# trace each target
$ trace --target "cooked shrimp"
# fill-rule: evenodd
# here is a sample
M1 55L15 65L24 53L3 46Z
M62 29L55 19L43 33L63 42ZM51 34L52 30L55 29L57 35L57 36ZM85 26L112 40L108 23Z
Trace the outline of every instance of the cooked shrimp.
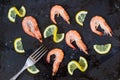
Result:
M67 32L66 35L66 39L65 37L66 43L67 45L74 49L76 49L72 43L74 40L76 43L76 44L80 50L81 50L85 53L88 54L86 45L84 44L79 33L75 30L71 30Z
M56 6L53 6L50 12L50 17L53 23L57 24L57 22L55 20L55 16L57 13L57 17L59 17L59 15L69 24L70 24L69 19L70 19L69 16L63 7L59 5L54 5Z
M55 59L53 60L55 60L53 64L52 75L53 77L55 75L59 68L60 64L62 61L64 57L64 53L61 49L57 48L53 49L48 53L46 60L49 64L50 62L50 57L51 55L55 55Z
M41 42L42 42L42 36L38 27L38 25L35 19L33 18L35 17L29 16L28 16L24 18L22 22L22 25L23 29L25 32L26 33L31 36L37 39Z
M95 16L91 19L90 24L91 30L98 35L101 36L104 34L96 29L99 27L99 24L100 26L104 31L105 34L110 34L108 35L112 36L112 31L110 27L107 23L103 17L99 16Z

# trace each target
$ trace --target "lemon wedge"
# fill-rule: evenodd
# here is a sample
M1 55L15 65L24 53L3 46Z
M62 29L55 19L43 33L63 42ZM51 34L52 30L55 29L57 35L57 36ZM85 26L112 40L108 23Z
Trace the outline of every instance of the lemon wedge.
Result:
M11 7L9 10L8 14L8 18L11 22L15 22L16 16L17 15L20 17L24 17L26 13L26 10L24 6L21 6L21 7L18 12L18 9L15 7Z
M16 16L16 11L15 13L16 7L12 7L11 9L10 7L8 14L8 18L11 22L15 22Z
M84 72L86 71L88 67L88 63L86 59L83 57L81 55L79 59L80 69L83 73Z
M53 25L49 25L49 26L45 28L44 33L44 38L46 38L53 35L55 31L59 30L58 29L56 25L52 24Z
M80 11L76 14L75 19L77 23L81 26L83 26L83 23L85 19L88 12L84 10L83 10L81 11Z
M53 35L53 40L56 44L57 43L61 42L64 38L64 33L57 34L58 28L56 25L53 24L51 25L46 28L45 27L44 34L44 38L46 38Z
M14 41L14 48L16 52L20 53L24 53L25 51L23 48L22 39L20 38L16 38Z
M69 62L67 67L68 71L69 74L72 75L73 75L73 72L77 69L81 70L79 69L81 68L79 63L77 61L73 60Z
M21 6L20 10L19 8L19 12L17 12L18 16L20 17L24 17L26 14L26 10L24 6Z
M58 34L54 35L53 41L57 43L61 42L64 38L64 33L60 33L62 34Z
M32 74L36 74L40 72L40 70L34 65L29 67L28 66L27 71L30 72Z

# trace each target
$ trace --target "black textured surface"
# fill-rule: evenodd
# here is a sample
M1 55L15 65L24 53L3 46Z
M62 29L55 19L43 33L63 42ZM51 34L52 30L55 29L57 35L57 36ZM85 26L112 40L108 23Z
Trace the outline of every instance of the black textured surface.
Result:
M48 25L53 24L50 19L49 17L49 13L52 6L56 4L59 4L63 6L70 16L70 20L71 24L69 25L60 17L56 19L59 32L59 33L63 32L65 33L70 30L73 29L77 30L81 35L83 40L87 46L89 50L89 56L86 55L78 49L77 50L73 50L66 45L65 40L64 40L60 43L56 44L53 42L52 37L46 38L48 39L43 39L45 45L48 46L49 50L56 47L62 48L65 54L64 59L60 66L59 70L54 78L51 76L52 66L52 62L51 64L47 64L45 59L46 55L35 65L40 69L40 74L33 75L25 71L21 74L17 80L120 80L120 11L119 13L120 5L119 0L116 0L118 4L113 4L114 0L18 0L0 0L0 80L8 80L15 74L19 71L24 64L26 59L35 49L39 45L40 45L38 41L24 33L21 23L23 18L16 17L16 22L12 23L8 20L7 15L8 11L12 6L16 6L19 9L23 4L25 7L27 12L26 16L30 15L36 18L37 21L42 34L44 30ZM113 31L113 37L105 36L100 37L95 34L91 32L89 23L91 18L96 15L98 15L103 16L112 29ZM70 76L67 71L67 65L69 61L73 59L78 60L80 56L84 56L87 60L89 64L89 66L88 70L84 73L83 73L78 70L75 71L73 76ZM112 43L112 48L109 54L104 55L100 55L95 52L92 47L95 44L102 44L104 43ZM22 37L23 45L26 52L25 54L18 54L14 51L13 44L15 38L17 38L18 37ZM75 14L80 10L87 10L88 12L83 27L80 27L75 21ZM87 79L82 79L85 78Z

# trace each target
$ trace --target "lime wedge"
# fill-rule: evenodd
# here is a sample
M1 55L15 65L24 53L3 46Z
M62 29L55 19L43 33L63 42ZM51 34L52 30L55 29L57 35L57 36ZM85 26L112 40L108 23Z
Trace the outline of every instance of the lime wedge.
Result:
M99 54L107 54L110 50L112 46L110 43L109 44L101 45L95 44L93 47L95 51Z
M60 33L62 34L55 34L53 40L53 41L57 43L61 42L64 38L64 33Z
M44 38L46 38L53 35L55 30L56 32L57 30L57 26L55 25L49 25L44 31Z
M75 19L77 23L81 26L83 26L83 23L85 19L88 12L83 10L81 11L80 11L76 14Z
M12 7L11 9L10 7L8 14L8 18L11 22L15 22L16 16L16 11L15 13L16 7Z
M58 34L57 35L58 27L55 25L51 25L47 27L44 31L44 38L46 38L53 35L53 40L56 44L57 43L61 42L64 38L64 33Z
M20 10L19 8L19 14L18 12L19 17L24 17L26 14L26 10L24 6L21 6Z
M88 63L86 59L83 57L81 55L79 59L80 69L83 73L84 72L86 71L88 67Z
M18 9L15 7L11 7L9 10L8 14L8 18L11 22L15 22L16 16L17 15L20 17L24 17L26 13L26 10L24 6L21 6L21 7L18 12Z
M14 48L16 52L20 53L24 53L26 51L24 51L22 42L21 38L16 38L14 41Z
M28 66L27 71L30 72L32 74L36 74L40 72L38 68L34 65L29 67Z

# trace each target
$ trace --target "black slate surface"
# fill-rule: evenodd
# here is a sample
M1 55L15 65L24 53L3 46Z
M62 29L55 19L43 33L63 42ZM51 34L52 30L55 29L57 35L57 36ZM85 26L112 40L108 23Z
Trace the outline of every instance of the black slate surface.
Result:
M23 18L21 18L17 16L16 18L16 22L12 23L8 20L7 15L8 11L12 6L16 6L19 9L23 4L25 7L27 12L26 16L31 16L35 17L38 23L40 29L43 34L44 29L48 26L48 25L53 24L50 19L49 17L50 13L49 15L50 10L53 5L58 4L63 6L70 16L70 20L71 24L69 25L60 17L55 20L59 23L57 24L59 31L57 32L61 33L63 32L65 33L70 30L73 29L77 30L81 35L83 40L87 46L89 50L89 56L86 55L78 49L74 51L66 45L65 40L58 44L56 44L52 41L52 37L46 38L48 39L43 39L45 45L48 46L49 50L56 47L63 49L65 56L63 61L60 66L59 70L56 75L56 76L52 77L51 75L52 67L52 62L51 64L47 64L45 59L47 54L35 65L40 69L40 74L33 75L25 71L21 74L17 80L120 80L120 14L119 9L120 1L116 0L117 4L114 0L18 0L1 0L0 3L0 80L8 80L15 74L19 71L24 64L27 57L39 46L37 45L41 45L37 40L33 38L28 35L23 31L21 23ZM113 37L105 36L100 37L95 34L91 32L89 23L91 18L96 15L99 15L104 17L112 29L113 31ZM78 60L79 56L83 56L88 60L89 66L88 70L84 73L83 73L78 70L75 71L73 76L70 76L67 71L67 65L69 61L73 59ZM95 44L104 44L106 43L112 43L112 48L109 54L104 55L100 55L95 52L92 47ZM18 38L16 37L21 37L23 42L24 49L26 50L26 54L18 54L14 51L13 44L15 38ZM75 21L75 14L81 10L87 10L88 12L83 27L80 27ZM112 3L115 2L116 4Z

